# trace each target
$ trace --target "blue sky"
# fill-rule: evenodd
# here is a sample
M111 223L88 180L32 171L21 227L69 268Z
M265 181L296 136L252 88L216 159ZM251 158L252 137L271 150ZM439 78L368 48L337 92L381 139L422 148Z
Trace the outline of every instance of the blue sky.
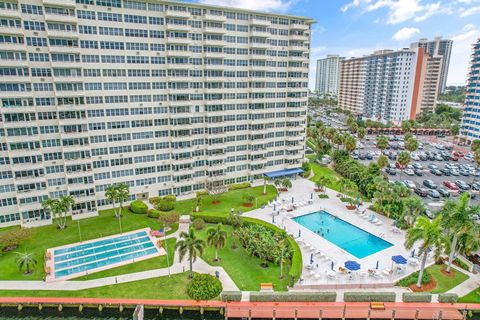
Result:
M338 54L348 57L365 55L379 49L396 49L409 46L410 43L424 37L429 38L441 36L454 40L453 49L447 84L464 84L467 78L468 64L471 51L471 46L480 36L480 0L190 0L210 4L305 16L313 18L316 22L313 27L311 51L310 88L314 86L315 60L330 54Z

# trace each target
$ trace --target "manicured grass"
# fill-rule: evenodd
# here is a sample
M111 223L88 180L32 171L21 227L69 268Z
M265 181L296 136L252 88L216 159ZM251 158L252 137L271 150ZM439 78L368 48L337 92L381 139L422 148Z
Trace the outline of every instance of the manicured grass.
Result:
M215 253L215 248L208 246L205 248L205 252L202 258L211 265L223 267L235 283L240 290L253 291L258 291L260 288L260 283L272 283L275 291L287 291L289 264L288 260L284 264L284 279L280 279L280 265L269 264L268 268L264 268L260 266L261 261L257 258L249 255L245 249L237 242L237 249L232 249L232 240L231 233L234 229L230 226L224 226L222 227L227 231L228 235L225 247L219 251L219 255L220 261L214 263ZM204 229L198 232L198 236L202 239L206 240L207 236L207 229L214 224L207 224Z
M427 269L431 276L435 279L436 283L436 288L431 291L433 293L443 293L455 287L461 283L467 280L469 277L463 273L455 269L455 276L452 277L444 275L441 271L446 266L442 265L433 265L427 268Z
M329 178L331 182L326 186L329 188L338 192L340 191L340 186L338 182L341 178L341 176L339 175L331 169L327 167L324 167L313 161L313 160L315 156L307 156L308 159L310 159L310 163L311 169L314 174L310 179L310 180L314 182L318 180L320 176L325 176Z
M34 291L30 290L0 290L0 296L21 297L21 296L34 297L77 297L100 298L127 298L164 299L189 299L186 293L186 286L188 282L188 273L174 274L176 275L155 278L132 282L112 285L84 290L72 291L46 291L38 290Z
M251 188L235 190L221 194L218 199L221 202L213 205L211 196L203 196L201 205L200 206L200 212L205 213L223 213L227 214L232 208L236 211L240 210L243 212L250 211L256 209L256 203L259 208L262 204L266 204L277 196L276 188L272 185L267 185L267 194L263 196L263 186L259 186ZM174 211L184 215L192 213L195 205L195 199L189 199L176 202ZM246 207L242 204L246 202L244 198L245 194L251 194L257 198L257 203L254 202L252 207Z
M1 268L0 277L1 280L42 280L45 274L43 268L46 249L73 243L80 241L77 223L69 218L67 225L68 227L64 230L58 230L56 224L36 228L32 228L32 234L29 239L23 241L17 249L11 252L5 252L0 255L0 264ZM119 225L119 221L115 218L112 210L106 210L100 212L99 216L81 220L79 222L83 241L112 235L120 233ZM122 230L125 232L150 227L154 229L158 229L159 225L158 221L143 215L134 214L125 208L122 217ZM26 276L18 270L16 262L18 255L16 252L31 252L38 263L32 274Z
M465 303L480 303L480 287L472 291L468 294L462 297L460 297L458 302Z
M80 277L73 279L76 280L89 280L120 275L144 271L156 269L167 268L167 258L166 254L161 256L157 257L130 264L110 269L105 270ZM176 238L170 238L166 240L169 258L169 265L171 266L173 263L174 251L176 242Z

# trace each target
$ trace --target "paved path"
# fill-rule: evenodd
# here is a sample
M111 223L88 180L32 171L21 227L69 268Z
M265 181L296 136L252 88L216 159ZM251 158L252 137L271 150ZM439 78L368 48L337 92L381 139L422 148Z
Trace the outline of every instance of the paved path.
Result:
M185 258L183 262L180 262L178 252L175 252L173 264L170 268L157 269L127 274L90 280L80 281L71 280L67 281L56 281L52 282L36 281L0 281L0 290L56 290L73 291L93 288L148 279L166 276L169 274L175 274L182 273L189 270L188 262ZM222 267L213 267L200 258L197 258L193 265L193 271L200 273L206 273L214 275L217 270L224 290L229 291L236 291L240 290ZM178 237L179 233L183 231L188 231L189 224L185 223L180 223L179 228L176 232L167 236L167 238Z

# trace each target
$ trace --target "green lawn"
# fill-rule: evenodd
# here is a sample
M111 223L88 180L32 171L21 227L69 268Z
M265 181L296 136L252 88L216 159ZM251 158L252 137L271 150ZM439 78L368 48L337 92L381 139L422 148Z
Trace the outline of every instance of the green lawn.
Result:
M103 298L127 298L164 299L189 299L186 293L186 286L188 282L188 273L174 274L170 277L167 276L126 283L112 285L90 289L74 291L46 291L38 290L34 291L26 290L0 290L0 296L8 296L12 297L16 296L39 297L68 297Z
M110 269L105 270L80 277L73 279L76 280L89 280L132 273L156 269L165 268L167 267L167 258L166 254L161 256L138 262L129 264L122 266ZM176 242L176 238L170 238L166 240L169 258L169 265L173 265L173 259L174 249Z
M220 203L213 205L211 196L204 196L200 208L200 212L205 213L210 213L214 214L219 213L223 213L227 214L233 207L235 211L241 210L240 211L244 212L256 209L255 204L259 207L263 204L266 204L277 196L276 188L272 185L267 185L267 194L263 196L263 186L259 186L251 188L235 190L224 193L219 196ZM181 214L189 214L193 212L195 204L195 199L188 199L186 200L177 201L175 205L175 211ZM253 207L246 207L242 205L245 201L244 196L247 194L253 194L257 199L257 203L253 202Z
M468 294L462 297L460 297L458 302L465 303L480 303L480 287L479 287Z
M334 190L338 192L340 191L340 187L338 183L339 179L341 179L341 176L328 167L324 167L313 161L313 160L315 156L311 155L306 157L311 160L310 161L311 170L315 174L309 179L314 182L317 181L320 176L325 176L329 178L331 182L327 185L327 187Z
M447 267L444 265L435 265L430 266L425 269L436 282L436 287L429 291L430 292L436 294L440 293L444 293L450 290L468 279L467 275L455 269L455 276L447 276L440 271ZM402 286L407 286L417 282L418 272L411 276L407 277L412 281L405 279L404 278Z
M224 268L240 290L257 291L260 289L260 283L272 283L275 291L286 291L288 282L289 261L284 264L284 279L280 280L280 267L272 264L271 263L267 269L260 266L261 261L257 258L249 255L244 248L239 245L236 249L231 249L232 241L231 233L233 229L231 226L222 226L228 233L226 245L223 249L219 251L220 262L214 262L215 252L213 247L207 246L204 254L202 258L208 263L214 266L220 266ZM199 237L206 240L207 229L213 225L208 223L203 230L198 233Z

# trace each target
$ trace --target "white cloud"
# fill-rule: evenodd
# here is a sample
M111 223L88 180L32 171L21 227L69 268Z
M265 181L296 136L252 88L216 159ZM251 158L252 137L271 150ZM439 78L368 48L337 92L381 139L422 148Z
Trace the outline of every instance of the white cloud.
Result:
M447 82L449 84L465 84L467 78L468 70L470 63L470 57L472 53L472 46L480 35L480 31L476 25L468 24L461 29L461 31L452 37L453 45Z
M473 15L478 14L480 13L480 6L473 6L475 7L465 8L460 9L461 13L460 12L460 17L465 17Z
M417 34L421 31L417 28L408 27L404 27L396 32L393 36L392 38L397 41L404 41L409 39L416 34Z
M286 12L292 5L294 1L282 0L199 0L200 3L214 5L239 8L252 10L267 11Z

